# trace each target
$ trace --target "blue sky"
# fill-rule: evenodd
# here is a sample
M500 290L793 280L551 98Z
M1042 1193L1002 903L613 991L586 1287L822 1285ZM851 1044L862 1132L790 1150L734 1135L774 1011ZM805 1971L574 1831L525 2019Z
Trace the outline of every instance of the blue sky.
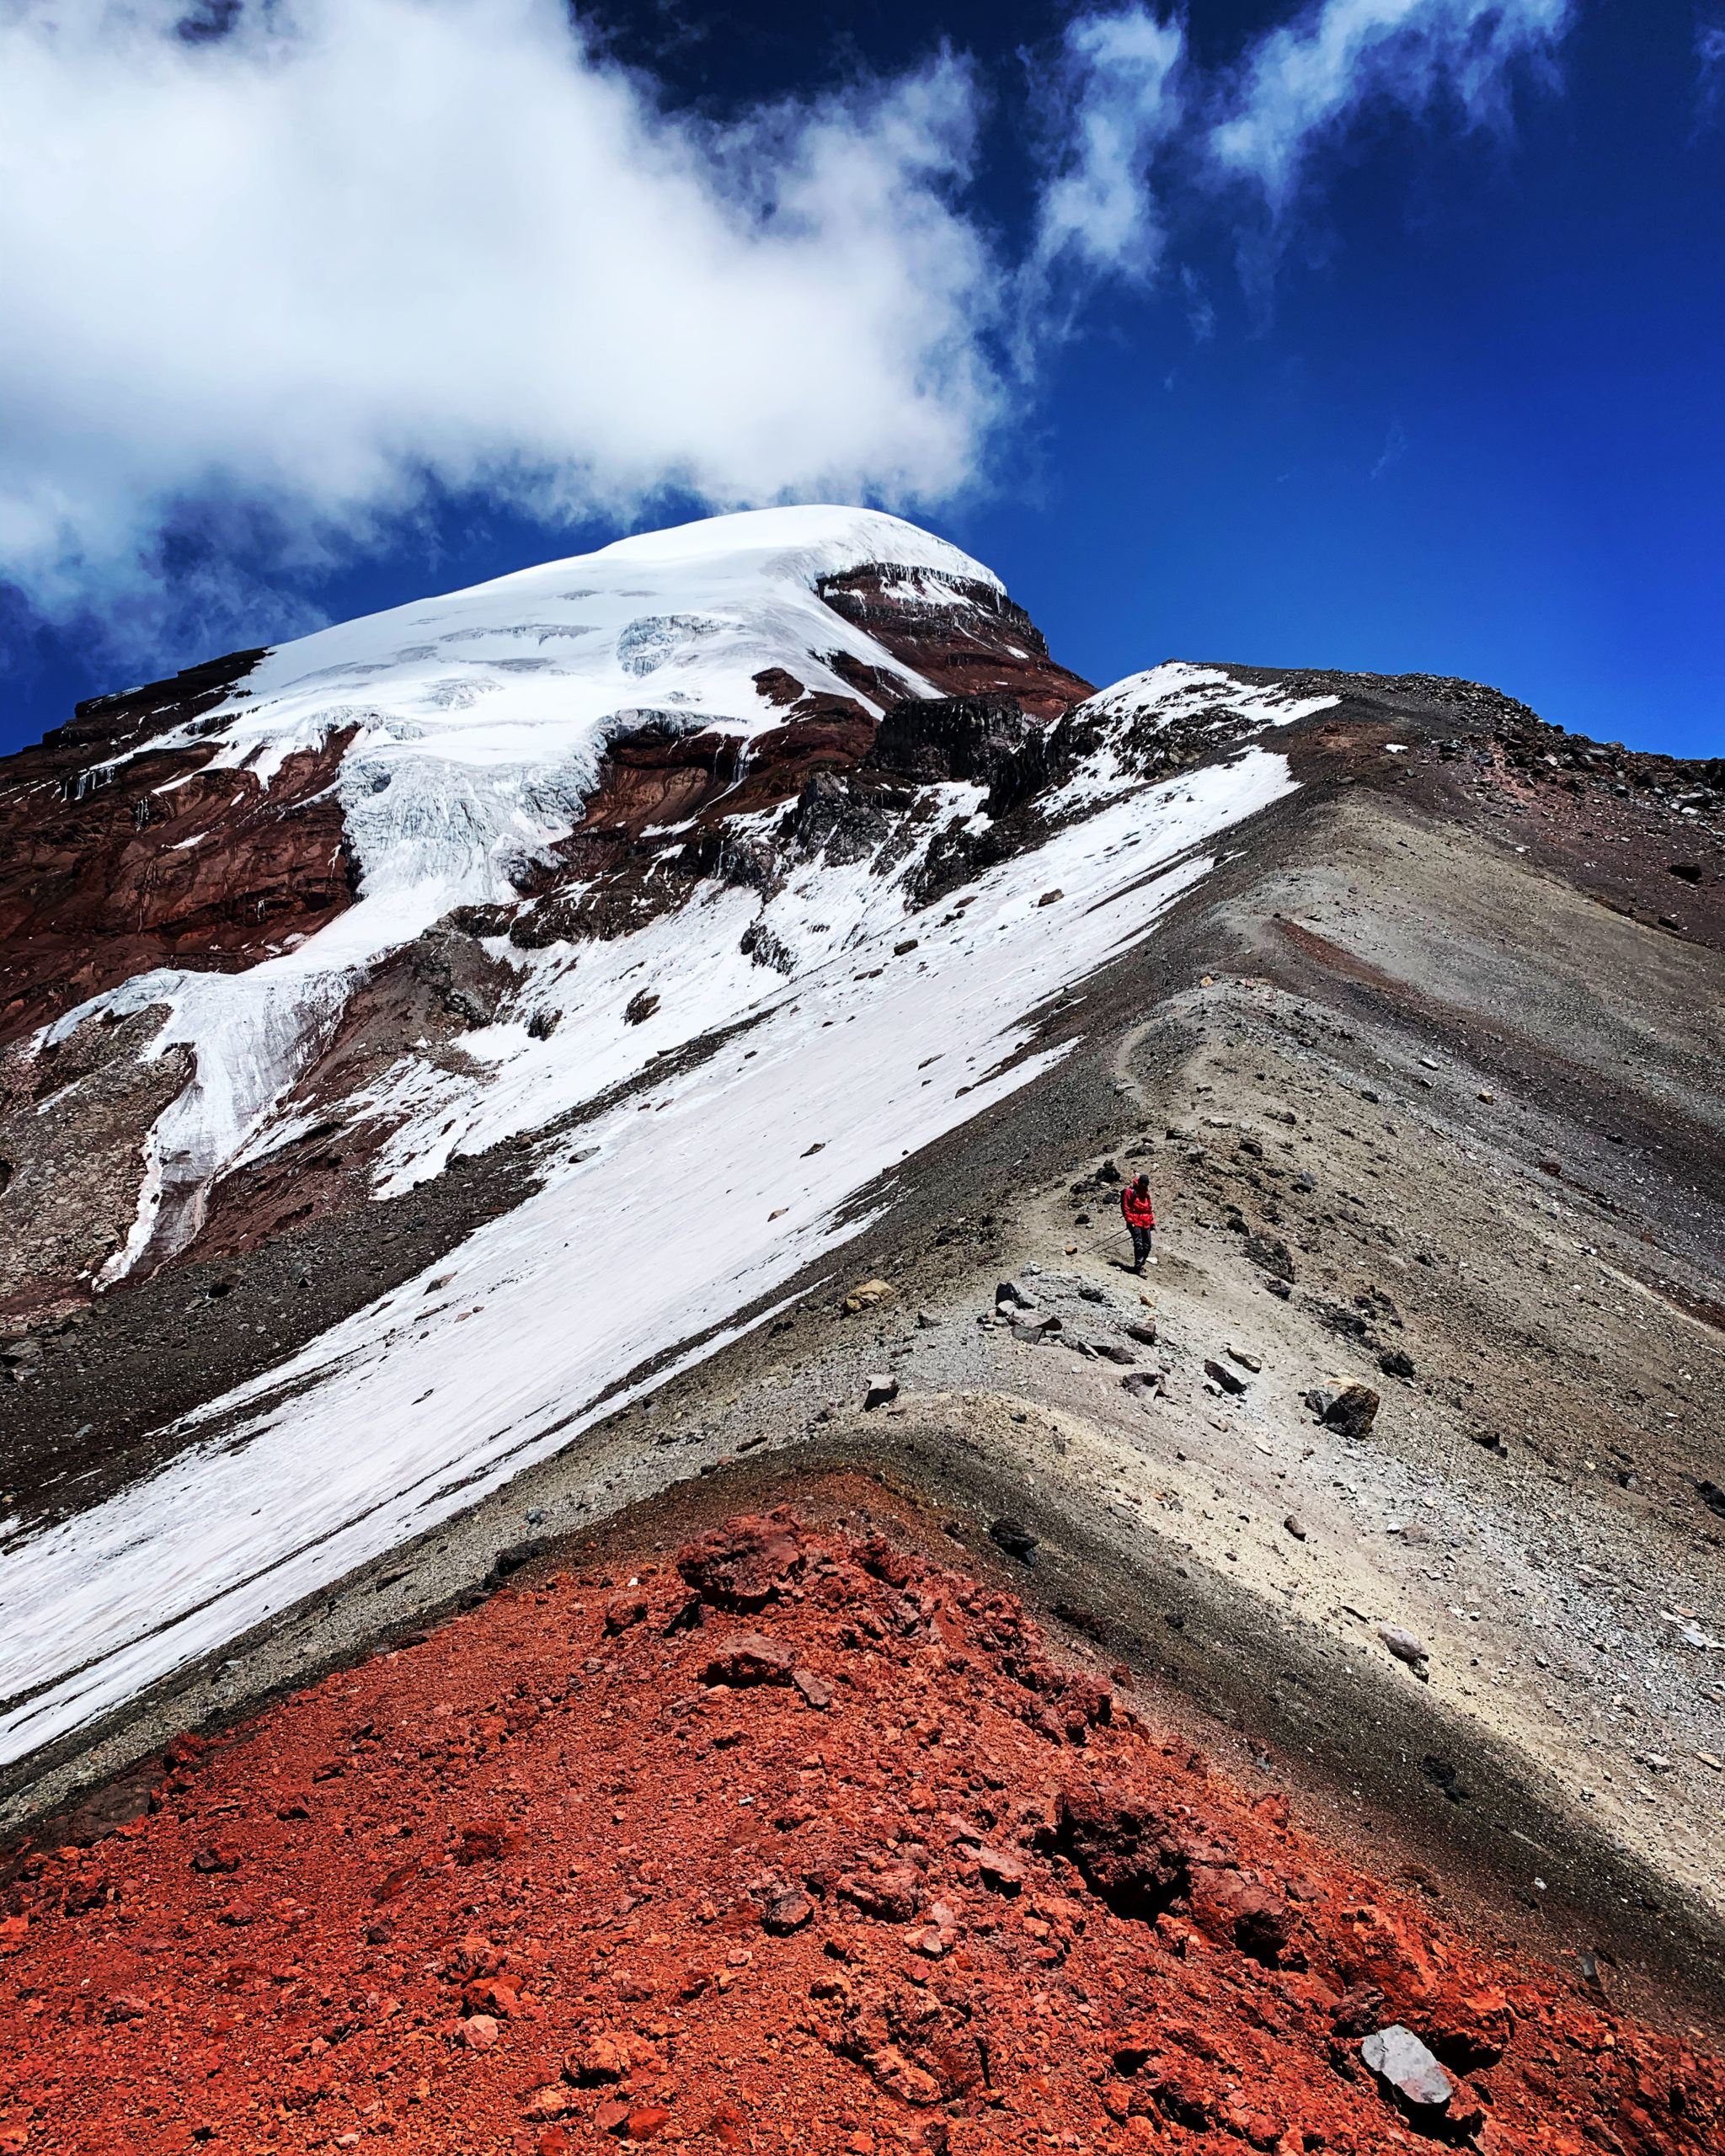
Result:
M963 5L825 11L782 6L610 5L583 15L578 42L540 0L382 0L133 13L44 0L5 31L18 164L4 255L14 323L0 355L5 479L1 746L32 739L81 696L232 648L479 579L707 508L784 498L876 499L948 535L998 569L1064 660L1101 683L1167 656L1467 675L1495 683L1572 729L1689 755L1725 753L1719 643L1725 608L1725 8L1554 0L1354 0L1156 11Z

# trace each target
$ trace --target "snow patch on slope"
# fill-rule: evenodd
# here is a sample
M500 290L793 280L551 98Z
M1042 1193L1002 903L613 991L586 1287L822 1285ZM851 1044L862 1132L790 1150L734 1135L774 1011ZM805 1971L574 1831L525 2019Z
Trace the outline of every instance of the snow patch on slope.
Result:
M1202 847L1292 788L1284 758L1253 746L1229 760L1147 789L1105 751L1048 806L1087 812L1043 845L980 878L963 912L906 923L898 877L813 867L772 902L770 920L798 954L788 980L750 964L739 947L760 900L724 886L620 943L539 954L535 990L586 998L543 1043L517 1025L489 1029L489 1078L450 1084L404 1060L370 1105L400 1122L382 1171L390 1188L432 1171L451 1108L467 1146L528 1129L633 1075L642 1091L585 1125L553 1161L540 1193L439 1262L440 1293L412 1282L188 1422L225 1426L143 1482L11 1548L0 1601L0 1758L16 1758L117 1707L144 1687L460 1508L616 1409L628 1372L737 1318L863 1230L851 1204L903 1160L1046 1070L1060 1052L1035 1052L1031 1011L1150 931L1169 903L1211 865ZM753 1021L746 1042L663 1084L649 1085L649 1054L740 1021ZM695 1163L704 1197L698 1235L667 1200L686 1188ZM622 1009L650 980L663 999L653 1022L631 1028ZM259 974L216 979L238 990Z
M1127 677L1097 692L1079 708L1085 714L1104 720L1129 721L1149 715L1166 727L1212 709L1265 725L1284 725L1336 705L1341 699L1333 694L1305 698L1290 696L1276 686L1251 687L1223 669L1169 660Z

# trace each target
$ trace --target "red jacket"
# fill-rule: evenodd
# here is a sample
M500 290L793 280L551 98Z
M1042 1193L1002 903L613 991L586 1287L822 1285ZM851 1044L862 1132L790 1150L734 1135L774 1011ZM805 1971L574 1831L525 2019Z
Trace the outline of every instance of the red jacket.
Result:
M1128 1226L1153 1230L1156 1224L1151 1197L1147 1191L1140 1194L1134 1182L1129 1182L1123 1188L1120 1199L1121 1210Z

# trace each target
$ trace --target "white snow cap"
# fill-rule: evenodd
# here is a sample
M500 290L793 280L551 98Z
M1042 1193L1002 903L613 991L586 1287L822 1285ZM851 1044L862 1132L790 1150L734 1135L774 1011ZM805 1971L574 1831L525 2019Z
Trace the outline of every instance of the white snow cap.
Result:
M286 758L354 728L339 783L366 897L438 886L437 911L458 898L507 897L506 862L570 826L596 778L599 754L617 725L644 715L747 734L783 723L753 680L768 668L785 668L809 691L850 697L877 712L883 706L832 670L834 654L888 670L916 695L937 690L820 600L816 580L878 562L901 571L895 594L966 605L953 580L1001 591L995 574L956 547L889 514L849 507L803 505L729 515L624 539L603 548L336 626L272 649L195 734L217 740L216 767L242 766L266 786Z
M219 731L243 753L262 746L259 771L338 724L360 722L371 741L435 743L436 753L475 765L560 759L593 743L604 720L643 705L729 720L745 730L779 722L755 687L752 676L771 664L788 666L809 688L856 695L820 657L839 649L873 664L887 657L869 637L843 622L816 596L816 580L879 561L905 570L911 591L933 571L942 597L953 598L947 579L1002 589L993 573L953 546L888 514L842 507L798 506L730 515L627 538L602 548L331 627L271 650L218 715Z

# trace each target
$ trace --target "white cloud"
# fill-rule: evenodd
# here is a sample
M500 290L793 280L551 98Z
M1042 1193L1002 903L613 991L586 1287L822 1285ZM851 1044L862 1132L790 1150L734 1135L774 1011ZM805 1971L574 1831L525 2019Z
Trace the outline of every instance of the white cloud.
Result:
M1456 100L1470 125L1503 119L1507 108L1507 77L1515 61L1546 56L1568 24L1572 0L1319 0L1292 23L1266 32L1248 51L1209 132L1208 148L1220 171L1260 189L1274 219L1289 211L1314 152L1339 134L1364 105L1382 100L1421 113L1446 93Z
M985 240L953 202L969 173L978 96L965 64L944 57L898 81L767 111L723 131L658 114L645 84L599 61L552 0L246 0L228 35L192 42L175 32L184 0L22 0L0 30L0 162L8 200L0 261L7 300L0 330L0 564L45 611L66 619L91 600L149 611L156 535L187 497L247 502L273 520L278 557L315 556L319 535L413 506L427 475L552 508L621 510L670 483L728 507L810 494L928 503L965 485L1001 401L982 342L999 285Z
M960 493L984 468L987 445L1102 280L1154 286L1181 235L1220 215L1238 226L1242 267L1273 261L1316 153L1374 100L1423 115L1446 95L1470 123L1498 113L1510 69L1554 45L1572 0L1319 0L1251 43L1236 67L1207 77L1192 64L1182 17L1141 0L1075 17L1061 37L1040 99L1039 198L1021 257L1007 261L965 199L984 98L969 63L945 55L896 79L765 108L724 129L658 109L652 83L606 62L556 0L210 0L225 34L189 39L180 0L0 0L0 567L51 619L99 623L109 642L152 659L307 627L295 579L378 538L442 486L540 514L629 517L668 491L727 508L790 498L875 499L911 512ZM1199 343L1215 325L1206 286L1187 265L1168 281ZM189 521L205 535L200 562L163 552Z
M1032 269L1045 274L1060 265L1083 272L1101 269L1140 281L1152 275L1161 259L1165 233L1151 192L1151 170L1157 153L1178 134L1186 114L1180 82L1186 47L1183 24L1135 5L1109 14L1078 17L1067 25L1058 67L1044 92L1048 120L1055 147L1052 174L1042 191Z

